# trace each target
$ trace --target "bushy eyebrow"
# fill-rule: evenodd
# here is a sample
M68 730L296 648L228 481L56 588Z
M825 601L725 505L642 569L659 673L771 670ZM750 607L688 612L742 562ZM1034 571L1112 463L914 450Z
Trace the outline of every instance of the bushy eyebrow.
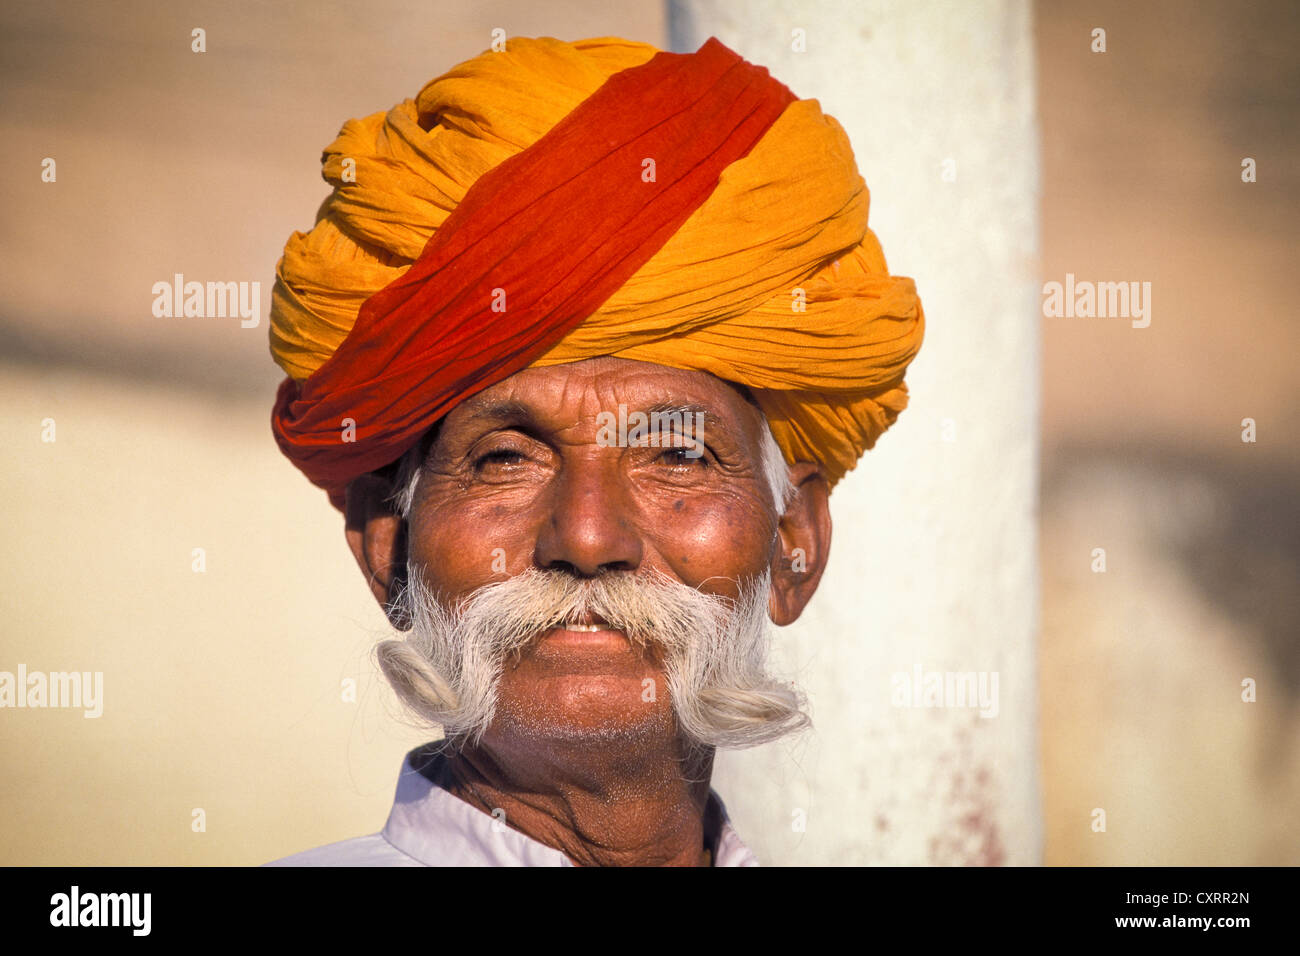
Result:
M680 429L693 434L696 426L703 426L705 434L711 435L707 446L716 453L719 440L725 446L730 443L726 437L734 427L711 405L700 402L685 402L668 399L661 399L646 406L628 409L628 414L639 411L644 412L652 422L658 421L676 431ZM539 421L536 409L528 403L517 399L498 399L467 405L463 424L474 431L505 427L511 427L544 442L545 427Z
M533 422L534 416L532 408L525 403L514 399L501 399L481 402L477 404L468 411L465 421L476 423L482 422L519 421Z
M662 400L648 406L644 411L651 415L657 414L661 416L680 416L684 419L686 415L701 414L707 419L716 421L720 418L710 406L700 403L679 403L666 400Z
M655 415L660 416L660 421L679 424L689 431L693 429L697 422L704 425L707 433L712 435L711 442L726 435L736 426L720 415L712 405L696 402L676 402L669 400L661 400L650 405L644 409L653 423Z
M500 421L515 420L532 422L536 419L531 405L515 399L501 399L482 402L469 409L466 418L466 422ZM659 400L642 409L629 409L629 411L642 411L650 415L657 414L661 416L683 416L700 413L705 419L721 423L722 419L710 405L694 402L683 403L670 400Z

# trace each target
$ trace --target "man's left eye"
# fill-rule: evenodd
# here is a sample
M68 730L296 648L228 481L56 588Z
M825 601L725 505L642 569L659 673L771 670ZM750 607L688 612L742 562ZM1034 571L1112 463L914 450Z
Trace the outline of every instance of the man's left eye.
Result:
M684 447L666 449L655 459L671 466L694 465L698 464L707 467L708 463L701 449L693 449Z

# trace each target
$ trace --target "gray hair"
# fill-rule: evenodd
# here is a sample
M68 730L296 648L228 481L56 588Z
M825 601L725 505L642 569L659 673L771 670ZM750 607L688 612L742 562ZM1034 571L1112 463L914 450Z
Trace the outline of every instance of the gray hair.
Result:
M765 478L778 516L783 513L795 494L796 489L790 477L790 470L770 428L765 421L760 440L760 468ZM428 450L428 443L422 438L400 458L395 481L395 491L390 499L403 518L408 518Z
M662 650L664 674L674 717L693 753L716 747L745 748L769 742L811 726L803 693L795 686L774 679L765 664L770 634L768 607L771 569L741 583L737 600L701 592L658 571L640 575L615 571L585 580L563 572L531 568L504 581L484 585L451 607L444 607L413 568L398 599L413 623L409 637L381 642L375 650L379 665L400 699L422 721L441 726L452 745L477 744L497 716L530 732L540 732L546 720L514 700L503 714L498 712L503 663L549 629L591 611L618 628L634 646L656 645ZM546 733L614 733L550 726Z

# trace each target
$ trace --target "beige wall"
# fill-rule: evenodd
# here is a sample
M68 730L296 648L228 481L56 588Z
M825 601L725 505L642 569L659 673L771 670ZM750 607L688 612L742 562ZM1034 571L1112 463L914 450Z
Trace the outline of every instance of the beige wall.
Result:
M1300 579L1300 383L1293 366L1300 334L1293 294L1300 208L1300 109L1294 52L1300 39L1300 15L1291 3L1048 3L1039 5L1038 31L1043 137L1043 277L1152 282L1152 323L1138 330L1122 319L1044 319L1044 405L1042 720L1048 863L1106 864L1300 864L1300 607L1295 582ZM1089 35L1096 26L1107 30L1107 53L1092 54ZM1241 182L1242 157L1257 159L1258 182ZM1243 444L1241 421L1256 419L1259 440ZM1106 549L1107 572L1091 571L1094 548ZM1243 703L1241 681L1256 680L1257 702ZM1090 829L1097 808L1107 811L1106 833Z
M388 687L376 685L367 650L383 622L342 542L340 520L321 496L308 493L266 435L266 395L234 398L132 383L75 371L8 366L0 379L5 418L0 434L12 454L0 476L10 535L5 558L3 669L102 671L104 678L102 717L86 718L81 710L1 710L0 860L10 863L90 864L255 863L382 826L401 754L417 737L390 719ZM343 702L342 680L357 680L356 704ZM191 830L194 808L206 811L206 833ZM42 443L40 422L54 419L55 442ZM194 548L202 548L205 572L194 572Z
M227 320L154 320L149 286L179 271L195 279L260 280L266 309L275 259L289 230L306 227L322 196L318 155L345 118L387 107L488 43L489 29L572 38L609 33L666 43L662 10L577 1L515 8L512 4L335 4L9 4L0 9L6 155L0 322L0 496L8 538L0 565L0 670L91 670L105 673L103 717L58 710L0 710L0 863L256 863L381 826L401 753L425 735L402 724L367 655L384 624L343 545L339 518L276 451L267 420L278 375L266 352L266 330ZM1043 319L1042 740L1048 862L1293 863L1300 861L1295 582L1298 558L1295 313L1289 299L1300 199L1294 71L1297 20L1287 5L1154 5L1041 3L1035 10L1043 179L1043 276L1153 281L1155 314L1149 330ZM1241 155L1258 157L1260 182L1243 186L1236 173ZM1107 27L1108 53L1087 54L1087 32ZM925 425L905 414L881 447ZM1241 445L1239 421L1258 418L1260 442ZM208 53L189 53L191 27L208 29ZM1106 576L1088 570L1092 547L1108 548ZM1239 681L1256 677L1260 701L1241 704ZM58 183L39 182L42 157L58 159ZM1088 829L1095 807L1108 809L1107 833ZM356 704L341 699L344 679L360 682ZM55 419L57 441L41 442L44 418ZM191 830L193 809L206 810L206 833ZM206 572L191 570L195 547L206 549Z

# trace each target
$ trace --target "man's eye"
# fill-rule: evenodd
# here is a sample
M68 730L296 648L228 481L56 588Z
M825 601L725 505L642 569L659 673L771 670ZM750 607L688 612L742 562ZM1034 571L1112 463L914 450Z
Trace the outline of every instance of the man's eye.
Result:
M520 453L511 449L497 449L481 456L475 460L474 465L477 470L492 464L516 464L522 461L524 456Z
M687 447L679 447L666 449L656 458L659 461L672 466L700 466L707 467L708 463L701 449L694 449Z

